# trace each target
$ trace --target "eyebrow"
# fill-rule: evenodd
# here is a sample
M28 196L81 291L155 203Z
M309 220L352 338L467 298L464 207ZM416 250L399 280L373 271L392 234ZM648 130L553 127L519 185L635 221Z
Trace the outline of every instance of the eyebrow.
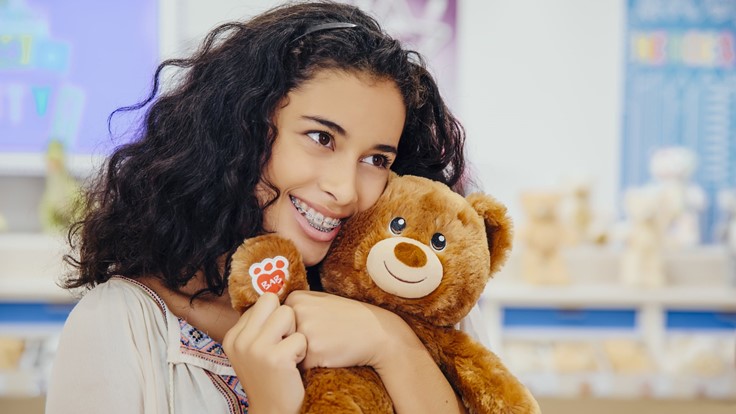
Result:
M338 124L334 122L321 117L304 115L302 118L310 120L319 123L337 133L344 136L347 136L347 132L343 127Z
M341 126L335 122L326 119L321 117L315 116L303 115L302 118L316 122L337 133L343 136L348 137L347 131ZM398 151L396 147L389 145L382 144L378 144L373 147L373 149L383 152L391 153L397 155Z
M383 152L385 152L393 154L393 155L397 155L398 152L396 147L389 145L381 144L379 144L375 146L374 145L373 149Z

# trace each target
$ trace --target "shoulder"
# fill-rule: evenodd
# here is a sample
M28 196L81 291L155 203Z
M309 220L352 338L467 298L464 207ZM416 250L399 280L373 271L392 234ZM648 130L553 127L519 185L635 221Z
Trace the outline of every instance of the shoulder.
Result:
M75 311L90 310L111 312L118 311L135 312L136 310L150 312L156 311L164 316L166 312L166 308L162 300L149 288L142 284L131 279L120 277L113 277L108 281L98 285L86 293L75 307Z
M167 321L167 309L162 300L152 291L143 285L130 279L115 277L99 285L88 291L72 310L66 323L67 327L82 326L103 331L116 330L135 330L143 328L154 329L164 334Z
M160 383L166 372L167 328L165 309L160 307L155 295L147 292L143 286L129 279L116 277L89 290L74 308L68 317L60 336L53 365L47 398L47 412L65 412L87 413L109 411L111 406L115 412L125 406L127 411L143 412L148 405L146 398L151 400L150 404L165 402L165 386Z

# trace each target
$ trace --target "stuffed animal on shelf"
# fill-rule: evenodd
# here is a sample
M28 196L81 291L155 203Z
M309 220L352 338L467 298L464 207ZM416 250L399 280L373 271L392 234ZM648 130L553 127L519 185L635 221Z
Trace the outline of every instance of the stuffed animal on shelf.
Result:
M373 207L357 214L345 222L320 268L321 283L326 292L381 306L399 315L414 329L470 413L539 413L540 409L530 392L502 363L499 358L456 327L478 300L488 281L504 262L511 246L511 226L505 207L487 195L476 193L464 198L441 183L413 176L392 176L385 191ZM292 289L306 289L306 273L298 252L291 242L274 234L247 239L232 257L229 281L229 292L235 308L244 312L265 290L275 292L283 299ZM302 412L321 413L394 413L393 405L376 372L370 366L334 369L318 368L303 372L306 392Z
M574 340L572 341L563 341L557 342L552 345L552 365L555 372L566 374L574 373L595 372L600 370L601 366L594 344L590 341Z
M733 367L736 362L734 355L734 342L732 337L709 334L706 330L694 330L689 333L681 333L671 336L665 343L663 355L663 371L669 375L687 378L708 378L721 377L725 374L733 371Z
M570 241L571 245L582 245L594 241L592 234L592 228L594 215L590 200L592 191L592 185L589 179L582 177L569 179L565 186L566 190L565 193L565 221L571 234Z
M523 245L520 256L521 275L524 280L532 284L569 284L569 274L567 265L562 254L562 249L571 239L568 230L560 218L559 212L562 194L555 191L540 191L528 191L521 194L521 205L526 218L526 224L520 232L519 238Z
M653 373L656 369L656 364L650 352L641 340L626 338L611 338L603 341L602 345L604 356L613 372L624 374L648 374Z
M702 188L691 180L697 164L696 155L692 150L684 147L664 147L655 151L650 160L650 170L653 180L650 186L660 196L660 205L657 211L657 217L663 230L666 247L679 248L684 248L696 246L701 242L700 229L700 214L706 206L706 195Z
M663 253L662 228L657 215L661 206L659 194L650 187L628 189L624 196L625 211L627 216L627 227L621 261L621 282L625 285L637 287L659 287L665 285L665 275Z
M0 372L6 371L5 372L18 370L21 359L25 349L25 341L19 338L5 337L0 337Z
M736 255L736 189L726 188L728 189L721 189L717 194L717 200L720 214L717 223L715 233L715 241L725 246L731 255Z
M64 144L58 140L51 140L48 145L46 156L47 169L45 187L39 207L39 216L43 231L53 233L63 230L77 220L79 213L79 203L81 199L81 186L69 172L66 166Z

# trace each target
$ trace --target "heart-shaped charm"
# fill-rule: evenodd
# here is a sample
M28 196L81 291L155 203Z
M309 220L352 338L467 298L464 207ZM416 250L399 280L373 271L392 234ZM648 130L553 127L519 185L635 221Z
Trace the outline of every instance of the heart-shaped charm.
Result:
M278 256L271 258L267 258L257 263L252 264L249 269L249 273L251 278L254 289L260 295L266 292L271 292L279 295L283 290L286 283L289 279L289 274L288 270L289 264L288 260L282 256Z

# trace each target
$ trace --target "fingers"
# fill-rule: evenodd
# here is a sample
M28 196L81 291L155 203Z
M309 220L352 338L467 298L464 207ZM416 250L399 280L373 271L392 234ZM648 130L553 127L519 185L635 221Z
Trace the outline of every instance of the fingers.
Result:
M283 352L287 355L294 355L294 363L297 364L301 362L305 359L307 351L307 341L305 336L300 333L296 332L291 334L281 341L277 346L279 352Z
M246 313L248 315L248 319L243 324L243 334L253 334L256 332L249 332L255 330L259 330L260 328L273 312L280 307L279 299L275 294L268 292L262 295L256 302Z
M263 341L269 344L274 344L294 333L296 330L295 314L292 308L288 306L280 306L271 313L271 314L262 324L259 330L259 337L258 341Z
M244 314L228 332L223 342L223 347L237 376L247 391L253 413L262 407L273 412L297 412L304 396L304 390L297 364L305 358L307 348L306 339L303 335L296 332L294 312L291 307L281 305L276 295L267 292L249 309Z
M226 349L232 349L253 346L260 349L270 349L281 342L284 338L288 338L296 332L296 319L292 307L280 305L277 296L271 293L266 293L246 312L228 332L222 342ZM289 346L295 350L301 347L294 345ZM293 339L294 342L299 342L299 339ZM298 357L299 360L303 359L303 355Z
M253 318L253 321L259 325L269 316L271 312L279 306L278 298L274 293L267 292L260 297L241 317L231 330L235 330L239 332L243 330Z
M271 314L280 306L278 298L274 293L264 293L255 303L254 305L243 314L232 328L228 331L223 339L223 346L232 349L236 342L243 342L237 338L253 338L257 335L260 328Z

